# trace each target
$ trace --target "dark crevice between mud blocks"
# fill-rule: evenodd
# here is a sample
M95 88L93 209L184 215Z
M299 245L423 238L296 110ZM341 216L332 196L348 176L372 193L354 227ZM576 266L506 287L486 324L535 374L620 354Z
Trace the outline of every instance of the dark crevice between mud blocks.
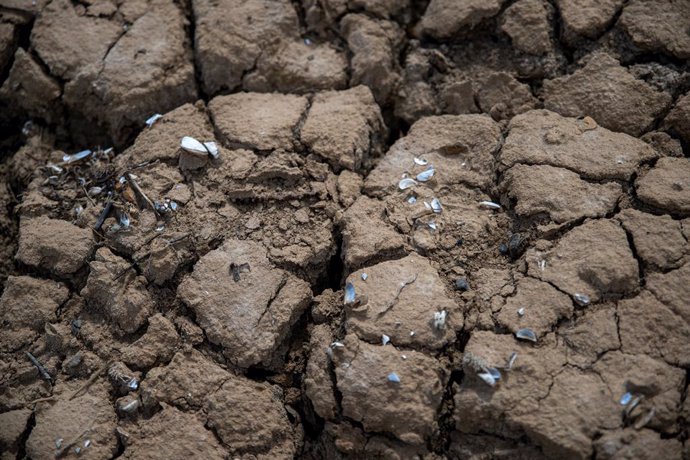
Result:
M455 413L454 395L453 388L455 384L460 385L464 378L464 371L461 369L452 371L446 387L444 393L438 416L438 431L433 434L429 442L429 450L441 455L447 452L450 446L451 440L451 435L455 430L454 411Z
M328 289L335 291L340 290L344 281L345 271L342 248L342 235L340 231L335 231L333 234L333 243L337 249L328 261L325 273L322 274L312 288L314 295L319 295Z
M27 425L24 431L18 441L18 448L17 459L27 459L29 458L26 451L26 444L31 433L36 424L36 415L33 411L28 420Z

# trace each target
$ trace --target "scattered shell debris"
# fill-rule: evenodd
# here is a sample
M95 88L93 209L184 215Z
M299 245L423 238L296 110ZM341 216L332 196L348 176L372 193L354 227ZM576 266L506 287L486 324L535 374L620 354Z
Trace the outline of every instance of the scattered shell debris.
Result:
M399 182L398 186L400 190L405 190L412 187L416 186L418 183L414 179L408 178L404 178L399 181ZM416 203L416 199L415 197L415 201Z
M526 308L522 307L520 308L519 308L517 312L518 316L520 316L521 317L525 315L525 309Z
M393 372L392 372L388 374L387 378L389 382L398 383L400 383L400 378L397 373Z
M515 334L516 338L522 340L534 342L536 343L537 341L537 337L535 333L532 329L528 328L523 328L518 330Z
M331 343L331 348L344 348L345 346L342 342L336 341L335 341Z
M209 155L214 158L217 158L219 153L217 146L215 142L201 142L189 136L186 136L181 139L180 147L184 150L195 155L202 156Z
M428 160L421 158L415 157L414 160L415 165L424 166L428 164Z
M427 223L427 226L433 231L437 230L437 225L435 221L433 220L432 220Z
M390 343L390 337L388 335L384 334L382 336L382 345L384 346Z
M411 204L415 204L417 202L417 198L414 196L409 196L407 199L407 203Z

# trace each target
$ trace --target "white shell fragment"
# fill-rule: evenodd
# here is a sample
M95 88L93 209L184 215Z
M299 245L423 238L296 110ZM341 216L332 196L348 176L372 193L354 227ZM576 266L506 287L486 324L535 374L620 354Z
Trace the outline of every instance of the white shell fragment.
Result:
M501 205L497 203L489 201L481 201L479 204L479 206L491 209L497 209L495 210L501 209Z
M622 395L619 401L620 405L627 406L630 402L632 400L633 396L630 392L626 392L626 393Z
M424 205L427 210L431 210L432 209L430 204L426 201L424 201Z
M424 171L420 173L416 176L417 181L421 182L425 182L429 180L433 177L435 173L435 169L431 166Z
M489 374L491 374L493 378L497 381L501 379L501 375L500 371L496 368L494 367L492 367L488 369Z
M478 373L477 376L490 386L493 387L496 385L496 380L493 375L488 372L481 372L483 373Z
M102 192L102 188L100 187L95 186L95 187L90 188L88 192L87 192L89 196L95 196L101 193Z
M388 335L384 334L382 336L382 344L383 346L387 345L390 341L390 337Z
M434 328L438 330L440 330L444 328L446 320L447 314L447 313L444 309L443 311L437 312L434 313Z
M139 383L137 379L135 378L131 378L133 379L130 379L127 385L127 386L131 391L135 391L138 389Z
M121 227L126 228L128 228L130 224L130 220L129 216L125 213L122 213L119 218L119 222Z
M84 448L89 448L91 445L91 440L87 439L84 443Z
M436 225L435 221L431 221L426 225L432 230L437 230L437 223Z
M331 348L343 348L346 346L341 342L336 341L332 343L331 344Z
M515 333L516 338L523 340L534 342L536 343L537 342L537 338L535 333L532 329L528 328L522 328Z
M400 377L394 372L392 372L388 374L387 378L389 382L398 383L400 383Z
M523 307L519 309L518 309L517 313L520 317L524 316L525 312L525 308Z
M414 163L417 165L424 166L428 164L428 160L416 157L414 159Z
M157 113L147 119L145 123L149 128L155 124L158 120L162 118L162 115Z
M76 153L71 155L64 155L62 159L64 163L73 163L82 160L86 158L92 154L92 151L87 149Z
M417 183L414 179L409 178L405 178L401 180L400 181L398 185L398 186L400 190L404 190L412 187L418 184Z
M575 293L574 295L574 299L576 303L580 306L586 306L590 304L590 299L588 295L580 293Z
M348 282L345 287L344 302L345 305L349 305L354 303L356 298L355 289L352 283Z
M365 281L368 279L368 274L366 273L362 273L361 275L361 279Z
M431 209L432 209L434 213L440 214L442 211L442 206L440 200L437 198L433 198L431 202Z
M407 202L410 204L415 204L417 200L418 199L414 196L410 196L407 198Z
M218 158L218 149L215 142L206 142L202 143L194 138L186 136L182 138L180 146L182 149L190 153L201 156L208 155L212 156L214 158Z

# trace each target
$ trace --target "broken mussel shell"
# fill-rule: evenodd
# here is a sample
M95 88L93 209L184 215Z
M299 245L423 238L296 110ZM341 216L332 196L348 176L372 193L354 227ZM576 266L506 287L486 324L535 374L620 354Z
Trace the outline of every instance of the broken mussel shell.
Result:
M530 341L536 343L537 341L537 337L535 333L532 329L528 328L521 328L523 329L519 329L515 334L515 338L526 341Z
M478 373L477 376L487 384L493 388L501 378L501 374L499 370L493 367L491 367L482 372Z
M217 158L219 153L217 146L215 142L206 142L202 143L194 138L186 136L181 139L180 147L187 152L199 156L204 156L209 155L214 158Z
M392 372L388 374L387 379L390 382L395 383L399 383L401 382L400 378L397 373L393 372Z
M398 186L400 190L405 190L412 187L417 185L417 181L413 179L409 178L402 178L398 184Z
M420 182L426 182L430 180L434 175L435 174L435 170L433 166L429 166L426 170L416 175L416 180Z

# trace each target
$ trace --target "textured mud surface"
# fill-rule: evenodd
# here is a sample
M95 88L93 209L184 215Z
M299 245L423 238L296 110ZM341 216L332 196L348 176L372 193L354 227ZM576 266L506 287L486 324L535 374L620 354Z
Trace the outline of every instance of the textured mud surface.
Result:
M0 3L0 459L305 458L689 459L690 275L690 2L671 0L126 0L5 0ZM180 149L183 135L218 145L218 155ZM69 156L91 148L84 158Z

